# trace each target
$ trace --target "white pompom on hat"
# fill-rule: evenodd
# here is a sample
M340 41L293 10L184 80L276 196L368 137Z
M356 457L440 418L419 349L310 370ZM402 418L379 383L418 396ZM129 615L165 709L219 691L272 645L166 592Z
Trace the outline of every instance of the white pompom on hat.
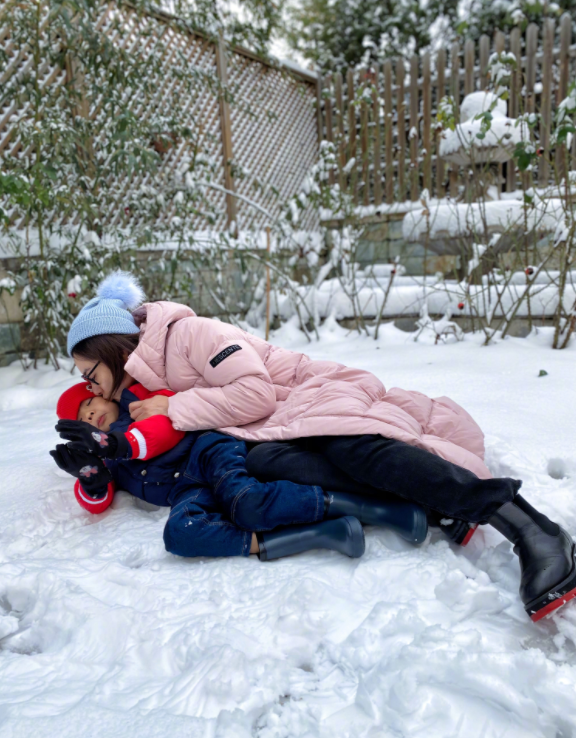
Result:
M140 329L136 324L131 313L144 301L145 295L136 277L130 273L119 270L108 275L100 284L97 289L97 296L88 302L82 309L73 322L67 337L67 349L70 356L76 344L85 339L96 335L111 334L131 334L138 333Z

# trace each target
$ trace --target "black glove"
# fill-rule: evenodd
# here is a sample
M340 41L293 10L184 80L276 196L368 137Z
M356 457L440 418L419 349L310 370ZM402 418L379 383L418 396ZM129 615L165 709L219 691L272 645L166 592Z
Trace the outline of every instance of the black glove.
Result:
M49 451L59 468L79 479L83 490L96 499L105 496L109 482L113 479L111 473L105 466L102 460L93 454L71 449L68 445L61 444L56 446L55 450Z
M83 451L92 453L101 458L123 458L131 455L131 448L123 432L106 433L83 421L65 420L59 420L55 428L62 438L70 442L68 447L74 451Z

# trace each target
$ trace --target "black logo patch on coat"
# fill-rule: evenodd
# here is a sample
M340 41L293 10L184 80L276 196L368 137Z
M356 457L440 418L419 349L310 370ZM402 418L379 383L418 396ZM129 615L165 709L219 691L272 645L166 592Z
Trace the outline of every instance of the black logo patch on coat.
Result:
M215 368L225 359L229 356L237 351L242 350L242 347L238 345L231 345L222 351L211 360L210 361L210 365Z

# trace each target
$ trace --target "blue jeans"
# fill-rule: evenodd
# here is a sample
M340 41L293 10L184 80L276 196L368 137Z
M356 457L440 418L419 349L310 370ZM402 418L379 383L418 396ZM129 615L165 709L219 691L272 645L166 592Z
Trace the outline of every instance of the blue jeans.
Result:
M323 519L324 511L324 493L319 486L297 484L289 481L260 482L248 474L246 467L247 448L244 442L215 432L208 432L200 436L193 446L185 472L176 487L171 510L164 532L164 542L168 551L181 556L229 556L249 554L252 532L266 531L282 526L313 523Z

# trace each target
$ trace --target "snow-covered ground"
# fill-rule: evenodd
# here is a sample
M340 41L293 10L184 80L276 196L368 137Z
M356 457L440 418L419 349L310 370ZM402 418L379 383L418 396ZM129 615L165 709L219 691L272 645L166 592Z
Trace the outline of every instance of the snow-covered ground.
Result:
M390 532L368 528L366 556L353 561L331 552L315 552L267 564L256 559L180 560L164 552L161 538L167 510L153 509L121 492L104 515L92 517L75 504L72 481L56 468L47 453L56 443L54 406L59 393L78 378L44 368L25 374L17 365L0 370L0 733L1 738L161 738L249 738L398 738L406 736L433 738L566 738L576 735L576 607L574 603L537 625L527 619L518 597L519 566L509 544L494 529L482 528L465 550L450 545L434 532L420 548L413 548ZM576 436L575 349L551 351L549 331L527 339L511 339L483 349L480 339L435 346L386 325L377 343L336 328L323 330L321 342L309 346L289 326L272 339L277 343L374 371L388 387L399 386L454 398L471 412L486 431L490 470L524 479L523 494L576 534Z

